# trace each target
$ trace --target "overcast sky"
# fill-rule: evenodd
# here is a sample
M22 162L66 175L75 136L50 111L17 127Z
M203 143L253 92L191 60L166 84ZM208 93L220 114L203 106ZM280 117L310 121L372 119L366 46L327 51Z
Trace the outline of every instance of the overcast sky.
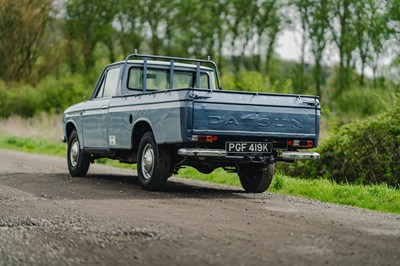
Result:
M275 50L276 53L280 58L288 60L300 61L301 53L301 45L302 41L300 28L292 28L290 29L285 29L279 34L276 45ZM332 44L328 44L325 50L325 53L323 59L323 63L328 66L333 66L339 64L339 58L337 48ZM395 57L396 56L395 51L392 51L390 46L388 46L385 53L380 60L380 66L388 66ZM305 58L306 62L311 63L314 61L308 44ZM372 77L372 70L366 65L365 72L366 75ZM360 65L356 65L357 71L361 72L360 71Z

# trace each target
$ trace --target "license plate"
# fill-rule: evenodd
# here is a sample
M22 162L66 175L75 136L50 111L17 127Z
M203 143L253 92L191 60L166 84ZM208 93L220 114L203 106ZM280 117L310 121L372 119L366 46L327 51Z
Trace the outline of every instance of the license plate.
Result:
M272 143L270 142L226 142L225 146L227 153L271 153L272 151Z

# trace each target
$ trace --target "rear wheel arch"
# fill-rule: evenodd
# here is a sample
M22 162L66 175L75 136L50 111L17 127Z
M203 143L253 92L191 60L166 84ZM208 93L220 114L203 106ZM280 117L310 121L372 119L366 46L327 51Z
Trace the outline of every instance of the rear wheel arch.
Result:
M131 149L136 153L137 153L139 144L143 135L148 132L154 133L153 132L152 128L149 122L145 121L138 121L134 126L132 130L131 139Z

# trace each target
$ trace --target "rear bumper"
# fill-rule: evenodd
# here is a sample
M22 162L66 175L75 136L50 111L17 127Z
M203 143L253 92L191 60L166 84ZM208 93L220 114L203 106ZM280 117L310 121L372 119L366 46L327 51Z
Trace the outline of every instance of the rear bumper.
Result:
M320 158L320 154L315 152L307 152L289 151L286 151L282 152L282 158L286 160L316 160Z
M219 149L213 149L191 148L180 148L178 151L178 155L185 157L209 158L234 159L232 158L239 159L243 159L253 157L250 155L239 155L231 156L227 154L225 150ZM313 152L286 151L282 151L276 158L277 161L282 161L305 160L316 160L320 158L320 154ZM274 156L271 155L269 156L265 156L270 158Z
M178 151L178 155L186 157L226 157L227 155L226 151L221 149L211 149L191 148L180 148Z

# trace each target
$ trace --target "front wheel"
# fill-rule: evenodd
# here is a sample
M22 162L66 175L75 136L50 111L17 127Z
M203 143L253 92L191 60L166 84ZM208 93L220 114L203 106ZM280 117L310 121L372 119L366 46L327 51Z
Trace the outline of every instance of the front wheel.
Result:
M80 149L80 145L78 135L76 130L73 130L69 138L68 143L67 159L68 163L68 168L71 176L75 177L79 177L84 176L87 174L90 164L91 160L90 155L85 153Z
M253 164L238 164L237 167L238 173L240 180L242 186L246 192L253 193L261 193L267 190L271 183L273 176L274 176L275 164L270 164L261 166Z
M138 151L138 175L139 181L141 185L144 189L153 191L162 189L166 183L167 179L171 174L170 155L167 150L161 147L156 144L154 136L151 132L145 133L140 141Z

